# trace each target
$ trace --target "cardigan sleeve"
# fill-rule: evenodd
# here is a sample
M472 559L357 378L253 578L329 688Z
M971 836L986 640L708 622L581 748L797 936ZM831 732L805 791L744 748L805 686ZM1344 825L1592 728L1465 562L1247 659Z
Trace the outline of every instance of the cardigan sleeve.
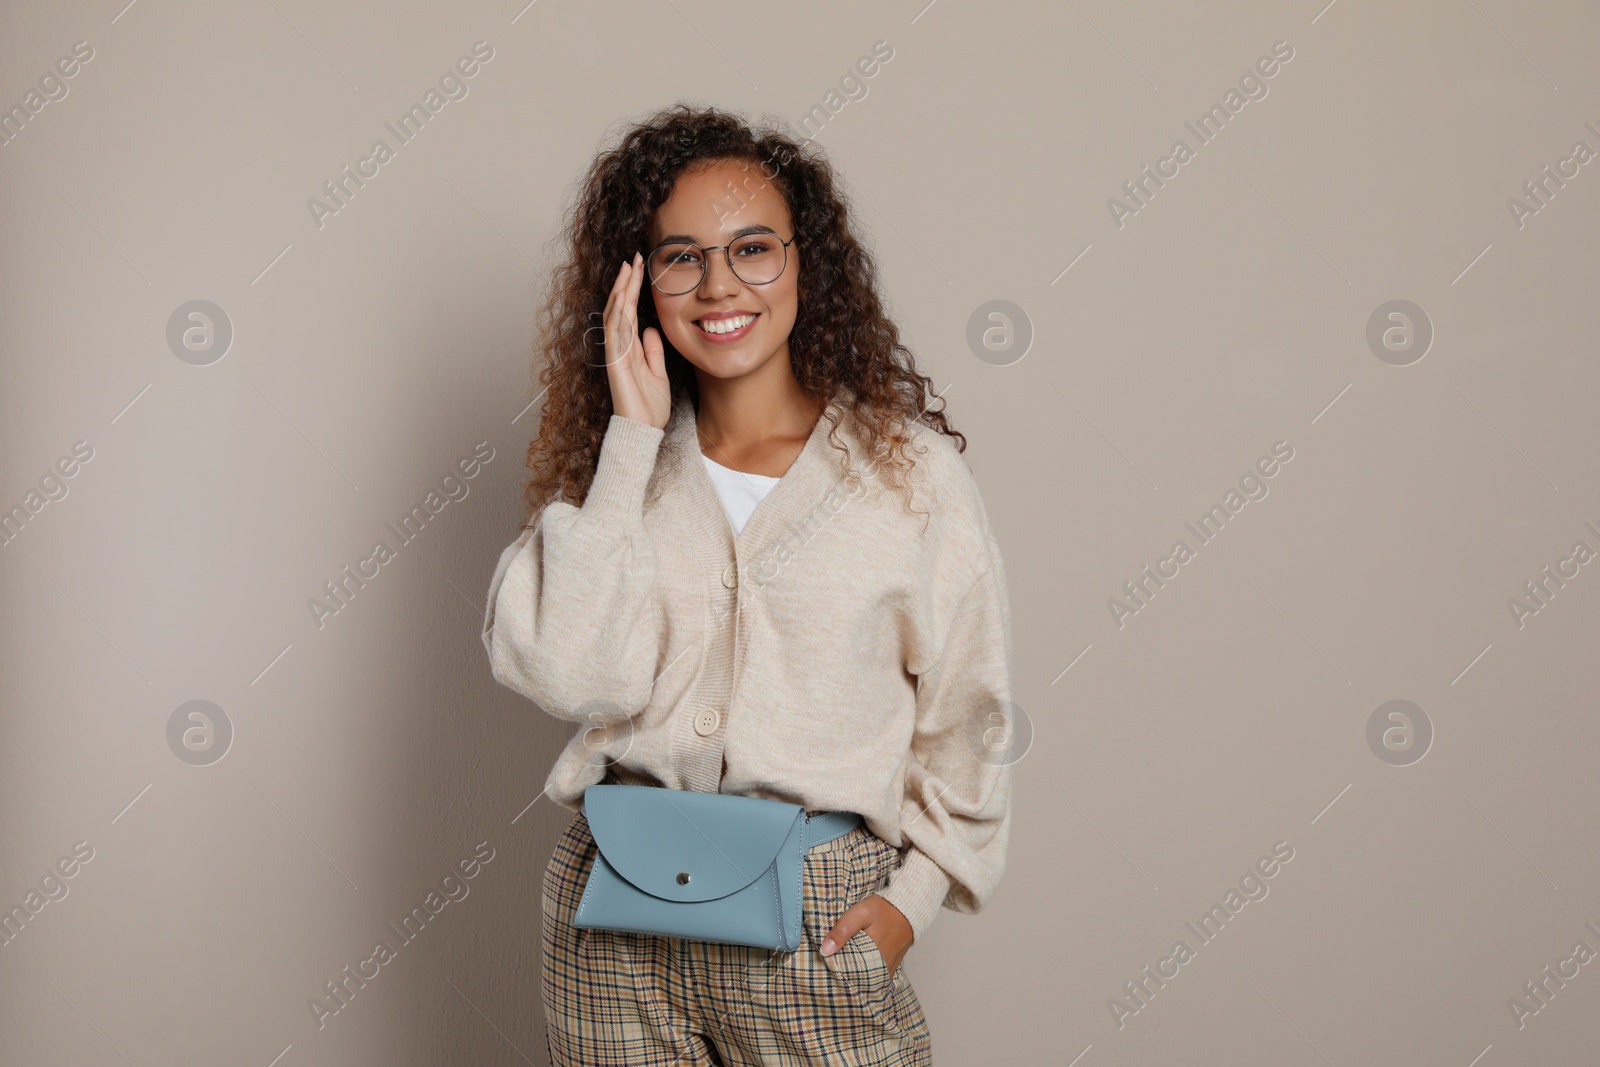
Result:
M494 678L560 719L586 723L595 711L614 721L616 710L630 717L644 709L652 691L659 648L649 615L656 582L657 561L643 521L643 500L665 430L614 413L610 418L591 486L581 509L562 499L547 503L537 523L502 552L490 585L482 635Z
M1004 870L1010 826L1011 759L1005 748L1011 731L1010 614L1004 567L997 542L987 536L987 566L959 598L938 660L919 674L916 719L901 809L901 833L908 843L902 862L879 893L905 915L919 940L943 906L962 913L977 913L992 898Z

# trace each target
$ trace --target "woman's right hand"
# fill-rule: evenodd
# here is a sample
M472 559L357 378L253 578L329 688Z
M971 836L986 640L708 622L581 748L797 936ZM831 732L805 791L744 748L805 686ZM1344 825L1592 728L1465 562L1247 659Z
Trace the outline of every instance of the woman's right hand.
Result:
M637 310L640 291L646 272L642 257L637 252L632 262L624 263L618 273L604 310L605 358L614 411L620 415L664 430L669 418L672 404L670 383L665 370L664 348L659 331L652 327L639 336Z

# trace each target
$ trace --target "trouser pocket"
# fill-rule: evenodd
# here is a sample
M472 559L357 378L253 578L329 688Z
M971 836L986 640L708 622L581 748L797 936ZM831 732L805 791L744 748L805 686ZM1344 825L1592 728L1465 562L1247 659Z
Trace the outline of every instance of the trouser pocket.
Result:
M899 855L895 849L861 826L837 840L835 848L809 850L805 860L803 918L804 942L776 974L779 989L768 991L770 1003L777 993L811 1003L820 1014L839 1020L839 1025L899 1032L906 1024L904 999L898 994L909 986L889 972L880 950L868 930L861 929L843 943L835 953L825 957L820 954L821 943L846 909L877 890L884 877L898 865Z

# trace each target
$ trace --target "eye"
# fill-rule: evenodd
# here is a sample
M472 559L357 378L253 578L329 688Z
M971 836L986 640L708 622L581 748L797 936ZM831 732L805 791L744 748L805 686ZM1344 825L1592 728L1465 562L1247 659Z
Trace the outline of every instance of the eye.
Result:
M665 262L668 266L683 265L696 265L699 261L699 256L697 250L690 248L675 250L666 250L662 255Z

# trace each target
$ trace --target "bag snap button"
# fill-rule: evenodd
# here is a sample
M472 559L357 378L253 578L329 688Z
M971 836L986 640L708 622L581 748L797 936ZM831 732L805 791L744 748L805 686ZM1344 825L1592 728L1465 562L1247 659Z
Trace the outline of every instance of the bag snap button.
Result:
M683 885L688 884L690 880L690 876L688 872L679 872L676 876L676 880L678 884Z
M695 715L694 726L696 733L702 736L708 736L716 731L720 723L720 714L714 709L707 708L700 711Z

